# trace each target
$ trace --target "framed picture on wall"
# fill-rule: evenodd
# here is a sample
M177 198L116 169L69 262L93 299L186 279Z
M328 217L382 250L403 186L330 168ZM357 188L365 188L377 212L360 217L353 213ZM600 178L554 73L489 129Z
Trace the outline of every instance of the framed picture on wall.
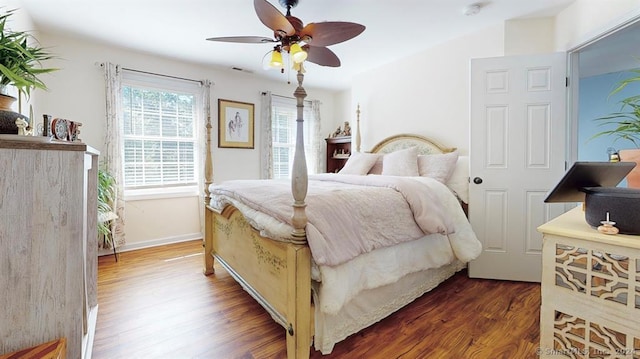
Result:
M254 104L222 99L218 99L218 113L219 117L218 130L218 147L223 148L243 148L254 149Z

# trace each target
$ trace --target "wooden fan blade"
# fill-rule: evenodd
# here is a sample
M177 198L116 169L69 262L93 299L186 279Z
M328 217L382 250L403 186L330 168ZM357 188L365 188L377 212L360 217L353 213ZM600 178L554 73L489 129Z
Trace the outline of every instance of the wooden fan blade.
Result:
M205 40L223 42L246 43L269 43L276 42L276 40L270 38L257 36L233 36L229 37L216 37L208 38Z
M283 35L290 36L295 34L295 30L293 26L285 16L266 0L254 0L254 6L257 14L262 23L275 32Z
M365 30L365 26L356 23L346 22L321 22L317 23L308 23L300 32L300 37L311 46L318 47L323 47L339 43L353 38L361 33ZM304 36L308 36L311 38L308 42Z
M307 57L306 61L312 62L322 66L335 67L339 67L341 64L340 60L334 52L329 49L325 47L320 47L306 45L302 47L307 53Z

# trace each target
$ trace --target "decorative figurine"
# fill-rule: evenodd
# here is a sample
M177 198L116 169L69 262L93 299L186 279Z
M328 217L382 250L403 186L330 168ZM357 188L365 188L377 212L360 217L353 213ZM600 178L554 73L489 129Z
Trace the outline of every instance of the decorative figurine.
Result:
M348 121L345 121L344 124L344 130L342 132L342 136L351 136L351 129Z
M335 131L330 137L339 137L342 131L340 126L338 126L338 127Z
M18 128L18 135L25 136L30 136L33 134L33 130L29 125L29 124L26 120L22 118L15 119L15 123Z

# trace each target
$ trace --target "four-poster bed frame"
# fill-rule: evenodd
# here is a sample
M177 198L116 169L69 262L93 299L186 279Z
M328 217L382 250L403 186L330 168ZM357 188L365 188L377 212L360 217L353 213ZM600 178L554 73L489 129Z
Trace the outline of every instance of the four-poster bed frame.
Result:
M267 310L274 320L285 328L287 353L289 359L309 357L314 333L314 305L312 301L311 252L306 237L305 229L307 222L305 198L307 194L308 176L305 162L303 134L303 103L306 93L302 85L303 73L297 72L298 85L294 93L297 100L297 134L291 186L294 200L292 207L293 240L286 242L273 240L263 236L251 226L240 211L234 206L228 205L221 210L214 209L210 204L211 195L209 187L213 182L213 172L210 115L207 121L206 132L207 151L205 165L205 205L204 274L209 275L214 273L214 258L253 297ZM421 136L407 135L397 135L385 139L371 150L376 153L387 153L404 146L420 146L423 154L451 152L455 149L441 146ZM355 140L356 150L360 152L360 111L358 107Z

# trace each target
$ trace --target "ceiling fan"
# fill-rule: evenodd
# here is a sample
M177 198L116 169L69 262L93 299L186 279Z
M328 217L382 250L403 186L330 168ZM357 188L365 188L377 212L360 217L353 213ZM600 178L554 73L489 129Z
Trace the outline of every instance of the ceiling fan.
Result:
M272 67L282 67L282 51L288 52L295 63L301 63L305 60L322 66L340 67L340 60L335 53L326 47L354 38L365 30L365 26L356 23L336 21L309 23L305 25L299 18L292 16L290 10L298 4L298 0L279 0L280 4L287 9L285 16L266 0L254 0L254 7L260 21L274 32L273 38L257 36L239 36L206 38L210 41L244 43L271 43L275 44L272 54L271 63Z

